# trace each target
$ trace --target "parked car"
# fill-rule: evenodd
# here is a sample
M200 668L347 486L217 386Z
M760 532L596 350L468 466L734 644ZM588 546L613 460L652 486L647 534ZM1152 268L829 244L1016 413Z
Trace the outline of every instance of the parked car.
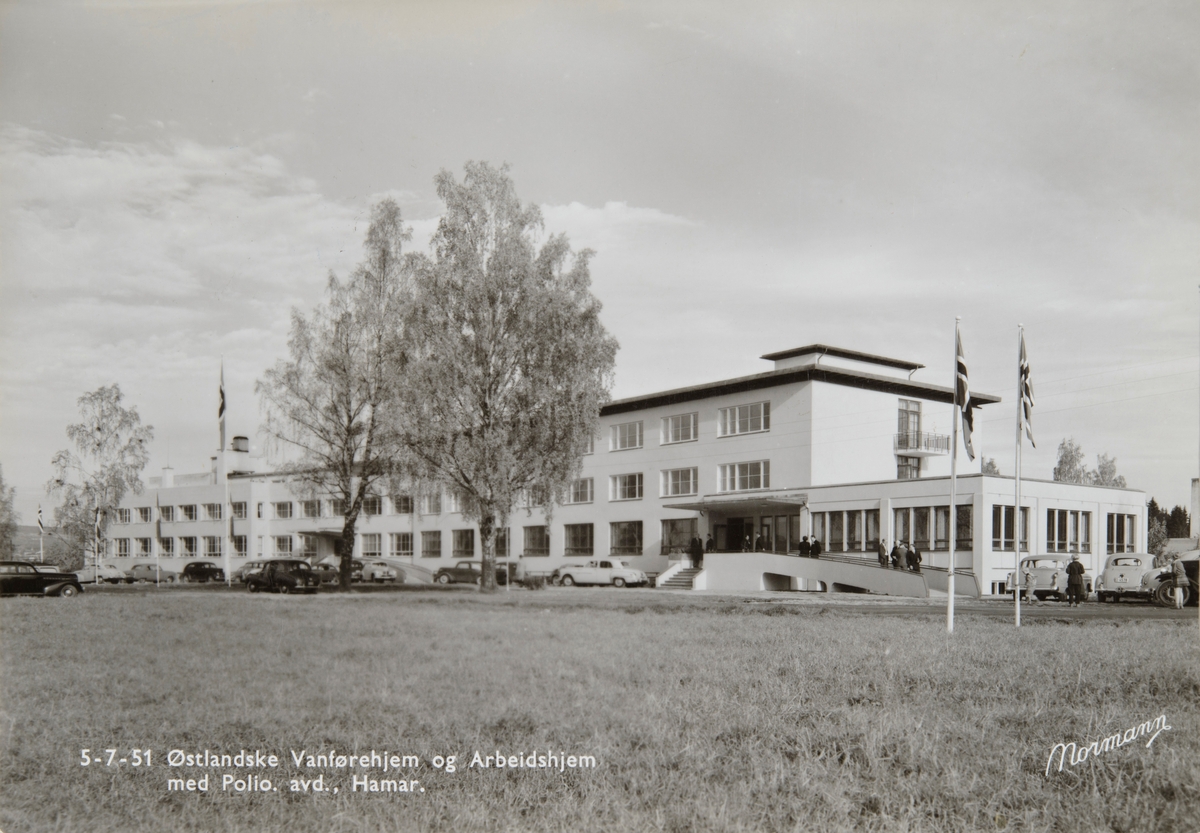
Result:
M245 563L231 573L231 580L236 583L244 583L249 576L257 572L261 571L268 562L264 560L256 560Z
M185 565L180 577L181 582L195 582L204 583L210 581L221 582L225 580L224 571L213 562L195 561Z
M362 578L364 581L377 582L396 582L398 577L398 573L396 569L386 562L382 561L370 561L365 564L362 570Z
M21 595L58 596L70 597L82 592L82 586L75 574L64 572L39 572L32 563L9 561L1 561L0 566L0 596Z
M586 565L563 566L556 571L559 585L566 586L591 584L598 585L610 585L618 587L646 585L648 581L646 574L629 566L628 562L614 558L591 560Z
M112 564L102 564L98 567L94 566L87 566L74 572L81 584L94 584L98 582L116 584L126 583L128 578L126 573Z
M481 581L482 571L481 562L465 560L456 562L452 566L440 568L434 575L434 582L444 585L452 583L464 583L477 584Z
M321 584L337 584L340 579L338 570L335 566L325 563L319 563L313 567L313 573L319 577Z
M321 582L320 578L306 561L290 559L277 559L267 563L262 570L249 576L246 581L248 592L270 591L284 594L305 592L316 593Z
M145 583L163 583L172 584L179 580L177 572L151 563L143 563L132 566L127 573L128 578L130 582Z
M1010 572L1007 576L1007 587L1014 591L1019 590L1023 592L1025 566L1029 567L1034 580L1034 596L1039 600L1053 599L1063 602L1067 597L1067 566L1071 560L1069 556L1040 555L1023 558L1020 562L1020 576L1016 577ZM1083 576L1085 596L1093 592L1093 578L1085 572Z
M1096 583L1097 600L1101 602L1114 602L1130 598L1147 601L1151 600L1154 591L1146 580L1147 574L1156 574L1159 570L1153 566L1154 560L1150 554L1132 554L1127 553L1108 556L1103 570Z
M1174 606L1173 564L1167 565L1147 572L1143 579L1152 599L1158 604L1166 606ZM1179 556L1184 565L1185 572L1189 580L1189 586L1185 595L1185 604L1190 605L1197 602L1197 589L1200 585L1200 551L1191 551Z

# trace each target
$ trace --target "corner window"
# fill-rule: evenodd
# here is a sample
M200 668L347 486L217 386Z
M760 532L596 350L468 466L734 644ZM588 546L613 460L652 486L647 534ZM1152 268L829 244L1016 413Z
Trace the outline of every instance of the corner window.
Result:
M727 436L759 432L770 431L770 402L762 402L720 409L718 421L718 436Z

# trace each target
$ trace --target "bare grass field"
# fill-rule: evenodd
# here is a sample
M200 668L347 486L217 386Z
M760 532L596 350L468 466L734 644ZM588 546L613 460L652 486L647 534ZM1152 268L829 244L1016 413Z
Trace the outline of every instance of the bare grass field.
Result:
M482 598L471 592L325 594L309 598L154 589L88 593L77 599L5 599L0 607L2 661L0 830L111 831L643 830L1190 831L1200 830L1200 674L1194 620L1032 621L1023 628L965 612L951 637L940 619L836 606L770 604L650 592L586 590L515 591ZM1092 744L1162 716L1168 727L1147 747L1147 736L1044 774L1055 743ZM277 755L278 766L170 767L170 751L235 755L242 750ZM392 769L337 766L339 757L372 752L419 756L420 765ZM169 779L201 779L208 773L207 791L169 788ZM294 764L299 751L333 756L326 767ZM413 793L354 790L354 776L384 789L403 783ZM574 768L535 765L549 756L583 756ZM531 759L535 766L496 767L495 754ZM130 765L133 750L152 749L152 767ZM101 760L81 766L82 749ZM470 766L476 751L492 766Z

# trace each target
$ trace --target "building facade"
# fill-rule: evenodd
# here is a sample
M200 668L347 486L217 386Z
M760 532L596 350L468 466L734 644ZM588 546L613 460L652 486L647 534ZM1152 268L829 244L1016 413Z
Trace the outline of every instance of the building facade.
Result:
M498 535L498 555L525 558L529 572L543 572L594 556L617 555L650 574L662 573L682 557L693 537L711 538L716 551L737 552L748 546L780 553L795 552L802 536L818 537L826 551L874 561L879 542L907 541L920 549L933 570L949 566L952 389L914 379L922 365L820 345L764 355L774 366L764 373L614 401L603 407L592 450L583 457L581 474L548 518L536 507L516 508ZM222 560L295 556L321 559L330 555L342 524L340 507L327 498L306 499L285 477L256 469L242 437L212 459L209 473L153 478L142 495L128 497L108 529L109 555L121 559ZM1022 553L1078 553L1094 576L1107 552L1146 551L1146 496L1141 491L1022 480L1022 534L1016 536L1013 478L983 475L960 454L955 500L957 524L955 570L972 575L959 592L998 592L1014 564L1018 537ZM415 565L419 576L455 559L480 558L479 529L465 518L455 494L378 494L366 503L357 528L355 555ZM771 586L765 578L749 575L740 589ZM998 397L975 393L972 400L982 408L1000 401Z

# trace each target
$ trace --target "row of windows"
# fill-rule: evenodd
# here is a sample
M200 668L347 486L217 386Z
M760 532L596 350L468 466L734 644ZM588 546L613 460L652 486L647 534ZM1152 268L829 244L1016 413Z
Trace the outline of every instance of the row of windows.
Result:
M759 402L719 409L717 424L719 437L770 431L770 402ZM660 432L660 444L664 445L695 441L699 438L699 427L698 412L662 417ZM644 444L644 422L640 420L611 426L610 433L609 450L614 451L642 448Z
M755 461L744 463L718 465L717 490L721 492L743 491L770 488L770 461ZM661 471L659 483L659 496L664 497L698 495L699 484L698 471L696 467ZM609 501L638 500L644 498L644 473L612 475L609 479ZM572 504L592 503L594 499L594 478L583 478L574 482L568 490L565 503Z
M274 519L337 517L344 515L344 502L338 499L325 500L287 501L256 504L256 517L261 518L270 517ZM223 520L225 512L222 503L159 506L159 518L165 522L176 522L206 520ZM150 523L153 519L153 507L121 508L116 510L116 521L119 525L132 523L136 511L138 523ZM393 514L414 514L414 501L411 496L396 495L387 499ZM370 494L363 501L361 515L374 516L385 514L385 498ZM424 496L420 502L420 514L440 514L442 510L441 494ZM242 520L247 519L247 502L234 502L229 505L232 518ZM462 512L462 498L452 494L448 500L451 512Z
M223 538L216 536L184 536L176 538L159 538L159 557L170 558L178 554L180 557L217 556L223 555ZM151 557L155 555L153 548L153 538L121 538L113 539L113 554L117 557ZM233 555L243 556L247 554L247 536L235 536L233 540Z

